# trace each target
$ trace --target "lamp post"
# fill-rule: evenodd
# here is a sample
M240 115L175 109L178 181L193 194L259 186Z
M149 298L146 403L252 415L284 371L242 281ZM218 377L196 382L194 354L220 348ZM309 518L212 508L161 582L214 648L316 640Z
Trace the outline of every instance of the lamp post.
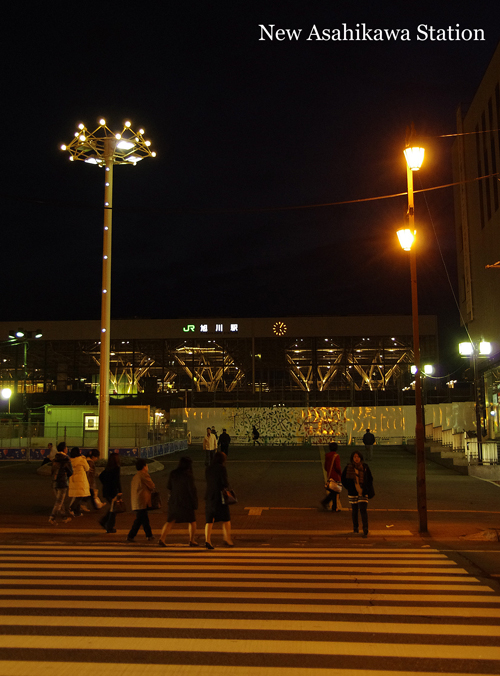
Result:
M482 447L482 432L481 409L480 385L477 362L479 358L486 357L491 354L491 343L483 340L476 344L473 342L464 342L459 344L459 352L461 356L471 358L473 365L474 389L474 394L476 421L476 429L478 452L478 464L482 465L483 458Z
M110 335L111 281L112 206L113 182L113 165L133 165L147 157L155 157L156 153L150 150L151 142L144 139L144 129L133 132L130 122L126 121L120 133L114 133L106 124L106 120L101 119L97 128L91 133L83 124L79 124L73 140L67 145L62 145L61 149L70 153L70 160L80 160L105 168L103 251L102 280L101 318L100 355L99 424L98 445L101 457L107 457L109 449L109 381Z
M415 371L415 392L416 426L415 432L416 446L417 478L417 504L419 523L419 532L427 533L427 513L426 490L425 461L425 437L422 404L422 391L420 366L419 328L417 275L415 246L416 235L414 215L413 172L421 167L424 156L424 149L415 144L414 131L413 127L407 140L404 152L407 164L408 226L397 233L402 248L410 253L411 288L412 302L413 344Z
M3 388L1 391L1 397L8 400L8 413L10 416L10 400L12 393L11 389L9 388Z

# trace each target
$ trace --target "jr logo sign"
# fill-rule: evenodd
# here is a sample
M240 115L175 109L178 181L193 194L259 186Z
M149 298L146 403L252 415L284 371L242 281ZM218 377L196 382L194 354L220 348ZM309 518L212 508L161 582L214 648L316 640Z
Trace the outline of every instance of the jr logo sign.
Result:
M182 328L183 332L190 332L190 331L194 332L195 330L195 325L189 324L185 327Z

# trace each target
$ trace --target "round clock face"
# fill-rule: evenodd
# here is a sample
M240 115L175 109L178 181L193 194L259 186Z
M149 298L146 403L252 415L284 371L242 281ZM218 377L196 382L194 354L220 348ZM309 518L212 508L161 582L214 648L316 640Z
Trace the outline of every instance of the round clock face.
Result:
M283 322L279 321L273 325L273 331L276 336L284 336L287 330L287 327Z

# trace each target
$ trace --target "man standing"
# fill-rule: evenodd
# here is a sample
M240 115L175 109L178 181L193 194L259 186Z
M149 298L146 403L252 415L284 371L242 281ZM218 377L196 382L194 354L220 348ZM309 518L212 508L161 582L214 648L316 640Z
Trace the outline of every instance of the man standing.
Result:
M374 435L370 431L370 429L366 429L366 433L363 437L363 443L365 446L365 450L366 454L369 454L369 459L372 460L373 458L373 446L375 443L375 439Z
M155 490L155 486L149 475L148 466L145 459L139 458L136 462L136 473L132 480L131 487L131 509L136 512L136 518L127 536L127 542L133 542L135 537L141 526L143 527L148 541L154 541L148 514L148 507L151 507L151 494Z
M222 433L220 436L218 440L218 446L220 446L220 451L223 452L228 456L229 447L230 441L231 443L231 438L227 433L225 428L224 427Z
M203 444L203 448L205 451L205 467L211 466L215 452L217 449L217 440L215 435L211 431L210 427L208 427L206 436L204 437Z
M55 503L49 521L50 525L57 525L56 516L60 515L65 517L65 522L71 521L71 517L67 514L64 502L68 492L69 482L69 478L73 473L71 462L67 454L68 450L65 441L58 443L57 450L52 465L52 483L55 496Z

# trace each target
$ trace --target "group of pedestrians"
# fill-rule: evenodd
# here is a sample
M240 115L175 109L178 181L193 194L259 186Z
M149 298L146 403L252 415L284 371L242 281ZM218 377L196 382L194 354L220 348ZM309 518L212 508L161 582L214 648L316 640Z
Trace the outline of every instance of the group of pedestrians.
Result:
M215 453L218 449L226 455L226 458L229 454L229 445L231 441L231 438L224 427L220 436L218 436L214 425L211 427L207 427L206 434L203 440L203 449L205 452L205 466L207 467L212 464Z
M166 547L166 538L175 524L188 524L189 547L199 547L196 537L197 526L195 513L198 508L198 497L193 474L191 457L185 456L180 458L178 467L170 473L167 484L169 495L167 514L167 520L162 529L158 543L159 547ZM205 517L205 549L214 550L211 538L214 523L222 522L224 544L230 547L234 546L231 534L231 526L229 506L224 498L224 491L229 488L229 484L226 466L226 454L221 451L215 451L210 465L206 468ZM152 494L157 490L149 475L148 468L145 460L139 458L136 463L137 472L132 481L131 490L131 509L136 512L136 518L127 537L127 542L133 542L141 526L149 542L154 540L147 511L152 508ZM113 529L107 532L117 532Z
M325 456L326 485L327 495L320 503L326 510L332 502L332 511L341 511L339 494L342 486L347 490L349 504L351 508L353 528L353 533L359 533L359 516L361 518L363 537L367 537L369 533L367 508L369 499L374 498L373 478L370 468L364 461L363 453L357 451L351 452L350 460L342 472L337 442L330 442L329 451Z
M99 450L93 449L86 458L78 447L73 447L69 453L65 442L60 442L52 457L52 483L56 501L48 522L56 526L58 517L66 524L74 517L82 515L82 511L90 511L86 503L97 509L102 507L95 484L96 472L95 465L99 457ZM332 511L341 511L339 495L342 485L347 491L352 514L353 532L359 533L359 517L361 517L363 537L368 535L368 519L367 510L368 500L374 496L373 479L369 466L365 463L362 452L354 451L350 457L350 461L342 471L337 442L331 442L325 458L326 488L327 494L320 504L327 510L332 503ZM207 434L204 439L206 488L205 495L205 547L210 550L214 549L211 539L214 523L222 523L224 544L234 546L231 534L231 522L227 491L230 489L226 464L231 439L225 429L219 438L213 426L207 429ZM196 539L198 498L190 456L180 457L179 466L170 473L167 485L169 493L167 520L162 529L158 545L165 548L167 537L175 523L188 524L189 547L199 547ZM152 506L152 495L157 490L150 476L146 460L139 458L136 462L136 472L131 485L131 509L137 515L127 536L127 542L133 542L141 526L148 541L154 541L148 513ZM116 514L125 510L120 478L120 455L116 452L109 455L105 468L99 476L107 508L99 523L109 533L116 533ZM370 452L375 440L368 429L363 441ZM67 497L71 498L67 508L65 503Z
M50 525L57 525L59 517L66 523L74 517L82 515L82 511L91 511L86 502L96 509L100 508L96 500L95 479L95 463L99 457L99 451L95 449L91 450L87 458L81 454L80 448L74 446L69 453L65 442L60 442L53 456L51 473L55 502L49 520ZM66 498L70 497L70 503L66 505Z

